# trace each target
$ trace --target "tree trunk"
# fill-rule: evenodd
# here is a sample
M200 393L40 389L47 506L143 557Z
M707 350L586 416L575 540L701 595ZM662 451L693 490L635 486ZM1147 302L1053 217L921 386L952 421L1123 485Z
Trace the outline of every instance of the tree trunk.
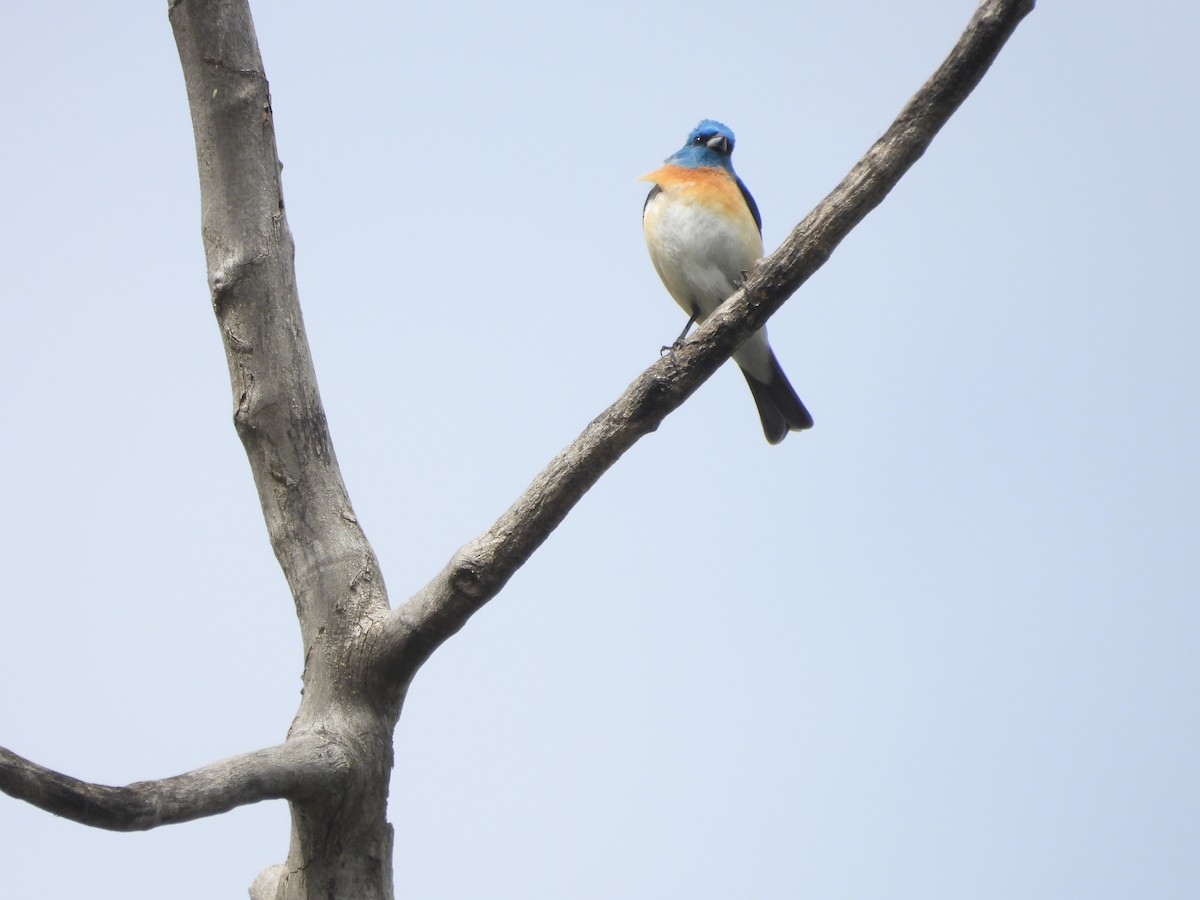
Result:
M392 737L403 698L403 685L375 677L388 604L376 559L357 522L340 475L321 404L298 299L293 266L294 248L284 211L269 92L247 4L236 1L181 0L170 5L170 15L183 68L195 134L200 181L202 230L210 287L233 386L234 424L247 452L272 544L294 598L304 646L303 698L288 739L319 734L337 763L337 787L291 799L292 835L286 865L270 869L257 886L261 896L302 900L312 897L392 898L392 830L385 817L393 758Z

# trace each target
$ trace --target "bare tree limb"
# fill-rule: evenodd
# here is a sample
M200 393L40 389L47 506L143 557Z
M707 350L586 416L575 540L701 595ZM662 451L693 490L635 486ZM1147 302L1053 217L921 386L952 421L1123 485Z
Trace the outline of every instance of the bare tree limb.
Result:
M392 677L406 681L440 644L462 627L470 616L496 595L581 498L620 456L682 403L827 260L838 244L884 197L921 155L948 119L978 83L1021 20L1034 8L1034 0L984 0L945 61L903 109L893 124L840 183L793 231L776 251L760 262L745 284L681 347L652 365L541 472L514 504L486 531L462 547L435 578L393 612L387 627Z
M223 813L235 808L270 799L300 799L322 791L335 789L345 773L345 761L336 747L312 734L272 747L219 761L182 775L116 787L87 783L43 767L0 747L0 790L46 811L86 825L116 831L140 831Z
M170 0L169 13L183 71L194 131L201 192L201 224L211 296L225 349L233 395L235 427L245 449L273 548L293 595L304 648L303 692L289 738L313 733L337 745L346 762L346 776L333 791L319 781L310 795L291 797L292 832L287 862L256 885L282 900L317 897L391 898L393 832L386 818L393 734L403 700L404 684L377 678L380 638L389 608L377 560L354 515L333 450L300 310L294 267L294 246L285 215L269 91L247 0Z
M361 622L382 618L388 608L376 558L355 517L333 450L302 319L294 270L294 245L285 214L269 91L247 3L230 0L175 0L169 10L184 74L195 135L201 190L201 224L212 300L224 344L233 393L235 427L245 447L272 545L294 597L308 658L305 681L308 702L324 699L315 673L339 670L343 637L357 636Z

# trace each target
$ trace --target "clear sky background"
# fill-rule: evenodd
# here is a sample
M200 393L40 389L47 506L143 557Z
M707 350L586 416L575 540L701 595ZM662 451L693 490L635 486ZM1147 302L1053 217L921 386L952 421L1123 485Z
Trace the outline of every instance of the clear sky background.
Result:
M1188 898L1200 895L1200 370L1195 3L1043 0L921 161L769 325L775 349L818 424L768 447L741 377L729 366L616 465L505 590L418 673L398 730L391 807L400 898ZM271 87L306 325L343 474L396 604L425 582L656 356L683 321L651 268L641 238L642 174L658 166L703 116L725 120L739 137L734 162L760 204L769 249L843 176L952 47L975 3L696 3L256 4L254 12ZM0 43L3 85L0 395L5 414L0 745L74 776L113 785L166 776L283 739L297 704L302 655L290 598L271 552L232 416L225 364L206 289L191 125L165 3L68 3L8 5ZM0 896L140 900L242 897L257 871L286 857L289 814L281 801L140 835L86 829L0 796Z

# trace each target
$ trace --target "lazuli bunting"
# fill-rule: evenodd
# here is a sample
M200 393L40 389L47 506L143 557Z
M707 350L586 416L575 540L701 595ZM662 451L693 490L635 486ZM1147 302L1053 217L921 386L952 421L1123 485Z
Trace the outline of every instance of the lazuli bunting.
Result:
M705 119L690 133L686 145L665 160L664 165L639 179L655 183L642 208L644 236L653 265L671 296L690 317L678 340L682 340L694 322L702 321L733 293L763 254L760 214L752 196L732 167L731 156L735 141L732 131L722 123ZM766 440L774 445L789 433L813 426L813 419L790 384L769 345L765 326L753 334L732 356L744 375L757 406Z

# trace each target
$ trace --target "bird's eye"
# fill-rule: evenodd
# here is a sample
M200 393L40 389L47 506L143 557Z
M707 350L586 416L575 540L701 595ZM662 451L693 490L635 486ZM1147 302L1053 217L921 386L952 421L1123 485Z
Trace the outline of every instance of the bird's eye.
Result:
M706 142L703 136L697 135L692 142L695 145L702 145Z

